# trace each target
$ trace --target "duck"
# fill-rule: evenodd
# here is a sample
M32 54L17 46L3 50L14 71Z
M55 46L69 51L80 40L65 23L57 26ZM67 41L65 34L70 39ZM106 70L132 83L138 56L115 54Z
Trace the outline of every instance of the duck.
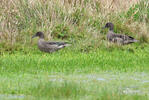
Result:
M104 30L104 28L108 28L109 30L107 34L107 39L109 42L113 42L121 45L124 45L134 43L139 41L130 36L123 34L119 34L114 32L114 24L110 22L109 22L107 23L106 24L103 28Z
M37 32L34 36L33 34L32 38L39 37L38 42L37 44L40 51L50 53L57 51L65 47L67 47L71 45L70 43L66 42L51 41L45 41L44 38L44 33L39 31L40 32Z

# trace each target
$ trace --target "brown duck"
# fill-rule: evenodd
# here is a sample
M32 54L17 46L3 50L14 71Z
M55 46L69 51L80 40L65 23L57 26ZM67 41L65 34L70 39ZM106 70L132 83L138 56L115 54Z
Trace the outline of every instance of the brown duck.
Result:
M108 41L123 45L132 43L137 42L139 41L133 38L133 37L122 34L118 34L114 33L113 28L114 30L114 26L110 21L109 23L105 23L107 24L102 28L109 28L109 30L107 34L107 39Z
M43 32L37 32L36 34L32 36L32 38L37 37L39 37L38 42L38 47L41 51L45 52L49 52L49 53L59 50L63 48L72 45L66 42L58 42L50 41L48 42L44 40L44 36Z

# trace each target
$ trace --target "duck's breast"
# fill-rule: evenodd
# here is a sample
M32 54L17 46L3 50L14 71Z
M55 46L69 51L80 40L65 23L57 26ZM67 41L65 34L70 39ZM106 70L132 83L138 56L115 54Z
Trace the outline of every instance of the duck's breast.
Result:
M114 36L113 32L109 31L107 35L107 39L108 41L112 41L114 37Z
M49 48L47 46L45 41L43 40L45 39L39 39L38 42L38 48L42 51L48 52L49 50Z

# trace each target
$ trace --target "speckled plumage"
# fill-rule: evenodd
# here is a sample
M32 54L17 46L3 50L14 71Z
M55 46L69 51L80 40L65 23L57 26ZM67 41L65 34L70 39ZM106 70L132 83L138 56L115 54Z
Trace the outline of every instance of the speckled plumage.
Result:
M111 42L112 42L123 45L132 43L137 42L139 41L133 38L133 37L122 34L117 34L113 32L114 25L111 23L106 23L105 27L103 28L109 28L109 30L107 34L107 40Z

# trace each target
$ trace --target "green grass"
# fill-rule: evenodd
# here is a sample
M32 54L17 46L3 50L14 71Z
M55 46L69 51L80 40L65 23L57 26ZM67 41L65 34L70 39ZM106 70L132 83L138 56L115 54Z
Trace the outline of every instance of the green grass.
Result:
M148 91L149 89L148 81L149 81L148 75L149 69L149 63L148 61L149 57L148 52L149 54L149 46L145 44L144 48L138 45L129 45L124 47L112 48L102 48L95 51L85 52L81 52L75 49L71 49L67 48L58 52L52 53L50 54L41 52L38 50L26 53L22 52L13 52L12 54L6 53L1 54L0 59L0 93L4 99L22 99L27 100L32 98L34 100L50 100L48 99L55 100L67 99L74 100L83 100L81 99L94 100L96 99L101 100L147 100L149 97ZM13 98L16 96L17 94L18 98ZM22 94L23 98L19 98ZM137 47L137 49L134 48Z
M143 71L148 69L149 62L148 61L149 56L148 55L148 45L142 49L142 47L135 48L131 48L132 45L129 45L129 46L121 48L105 48L94 51L86 52L82 52L77 51L67 48L69 50L61 50L61 51L50 54L41 52L38 50L40 52L30 52L26 54L20 52L16 52L13 54L9 54L5 53L1 56L0 60L1 60L0 64L1 66L0 70L2 73L9 72L15 72L26 73L24 72L32 73L36 73L40 71L57 72L64 72L71 73L76 71L87 72L97 72L101 70L104 71L108 70L115 71L139 71Z
M128 1L118 0L96 0L31 0L0 0L0 41L0 100L49 100L148 100L149 98L149 45L149 26L149 4L148 0L142 0L137 3L137 0ZM45 34L46 40L53 40L68 41L72 43L72 46L51 54L40 52L36 45L37 39L31 40L32 35L39 31L43 31ZM115 32L132 36L141 42L124 46L120 46L108 43L105 38L106 36L107 30L102 30L102 28L107 22L111 22L115 24L114 31Z

